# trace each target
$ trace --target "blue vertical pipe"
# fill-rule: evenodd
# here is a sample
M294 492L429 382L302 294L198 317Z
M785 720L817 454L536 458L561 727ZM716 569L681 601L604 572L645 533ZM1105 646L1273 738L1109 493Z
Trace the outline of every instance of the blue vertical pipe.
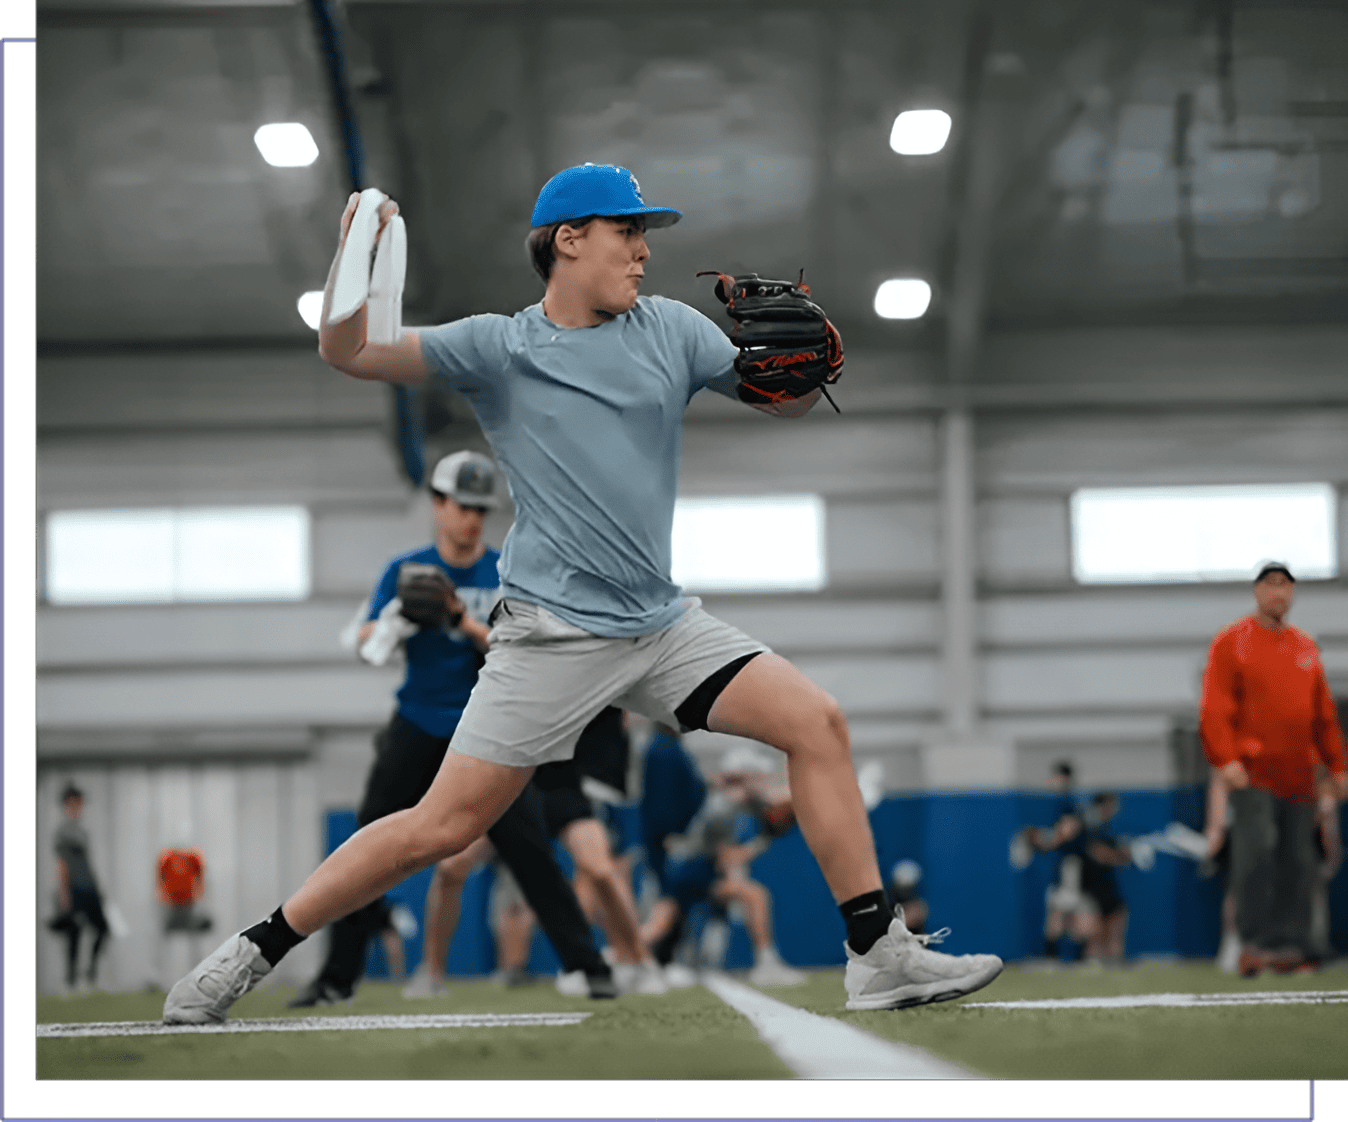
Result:
M352 102L340 32L332 0L308 0L327 70L332 97L342 137L350 191L361 191L365 185L364 150ZM404 473L414 485L420 486L425 478L424 434L417 404L405 386L391 386L394 399L397 444Z

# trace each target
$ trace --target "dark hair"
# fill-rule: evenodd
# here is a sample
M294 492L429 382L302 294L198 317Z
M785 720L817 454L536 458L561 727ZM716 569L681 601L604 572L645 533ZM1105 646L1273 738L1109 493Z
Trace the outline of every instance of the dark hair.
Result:
M68 800L72 798L78 798L83 799L84 796L82 791L72 783L67 783L62 792L60 798L60 803L63 804Z
M1103 806L1112 803L1117 804L1119 801L1117 794L1111 791L1102 791L1094 795L1092 801L1094 806Z
M555 237L558 230L565 224L579 229L591 222L596 216L592 215L581 218L563 220L550 225L531 228L526 240L526 248L531 265L545 283L549 281L552 269L556 260Z
M1066 760L1056 762L1053 766L1052 770L1054 774L1062 775L1069 779L1073 777L1074 771L1072 764Z

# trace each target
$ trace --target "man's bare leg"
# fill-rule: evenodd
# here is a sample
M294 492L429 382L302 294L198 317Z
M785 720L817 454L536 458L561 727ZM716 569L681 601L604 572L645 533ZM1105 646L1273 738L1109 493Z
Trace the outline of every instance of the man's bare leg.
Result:
M609 938L618 961L632 964L644 962L648 956L641 938L639 916L630 886L621 873L612 853L607 834L597 818L574 820L562 830L560 839L575 860L577 870L589 879L601 903L605 931Z
M438 861L427 890L425 908L423 965L433 986L443 982L449 946L459 921L463 888L468 877L479 864L490 859L493 851L489 841L483 836L455 856Z
M432 863L457 854L487 831L522 791L533 771L465 756L450 747L430 789L416 806L384 817L361 828L326 859L283 906L282 915L296 933L306 936L373 900L409 876Z
M806 841L838 903L881 889L882 883L867 814L856 779L845 718L833 698L780 656L766 652L752 659L735 675L712 705L707 722L710 730L755 739L784 751L787 757L788 780L796 815Z

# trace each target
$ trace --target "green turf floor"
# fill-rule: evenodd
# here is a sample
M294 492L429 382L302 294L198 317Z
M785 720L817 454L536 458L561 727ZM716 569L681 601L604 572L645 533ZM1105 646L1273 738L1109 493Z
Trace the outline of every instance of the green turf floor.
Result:
M887 1012L844 1012L838 976L815 974L805 987L771 991L779 1000L851 1023L879 1036L923 1048L964 1068L996 1078L1206 1080L1348 1078L1348 1004L1253 1005L1240 1007L1016 1010L962 1008L971 1003L1159 993L1248 993L1293 990L1348 990L1348 966L1336 966L1310 976L1240 979L1207 962L1141 964L1109 969L1080 968L1048 970L1011 964L989 987L960 1001Z
M577 1026L527 1026L86 1038L37 1040L37 1079L48 1079L781 1079L791 1075L745 1020L700 986L656 998L630 995L611 1002L563 997L549 982L509 990L489 981L455 981L440 998L405 1001L396 985L366 982L351 1003L311 1010L286 1010L285 1003L299 987L289 983L266 986L240 1000L230 1013L233 1019L371 1014L584 1012L593 1014ZM159 1020L164 998L162 992L38 1000L38 1022Z

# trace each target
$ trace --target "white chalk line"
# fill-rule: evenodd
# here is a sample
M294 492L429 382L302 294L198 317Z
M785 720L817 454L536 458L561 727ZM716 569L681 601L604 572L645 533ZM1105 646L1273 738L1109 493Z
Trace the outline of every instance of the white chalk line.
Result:
M888 1041L846 1023L785 1004L721 974L707 973L700 979L709 990L748 1019L764 1042L798 1077L844 1079L957 1079L980 1078L975 1074L934 1057L919 1048Z
M1269 992L1192 994L1167 993L1155 994L965 1003L960 1006L966 1009L1085 1009L1163 1007L1183 1007L1194 1008L1228 1006L1294 1004L1329 1004L1348 1003L1348 991L1273 991Z
M196 1025L172 1025L159 1022L98 1022L37 1025L38 1038L68 1037L146 1036L150 1035L328 1031L361 1031L373 1029L421 1029L537 1026L560 1027L576 1025L592 1014L588 1012L574 1013L369 1015L338 1017L310 1017L243 1020L229 1020L222 1024Z

